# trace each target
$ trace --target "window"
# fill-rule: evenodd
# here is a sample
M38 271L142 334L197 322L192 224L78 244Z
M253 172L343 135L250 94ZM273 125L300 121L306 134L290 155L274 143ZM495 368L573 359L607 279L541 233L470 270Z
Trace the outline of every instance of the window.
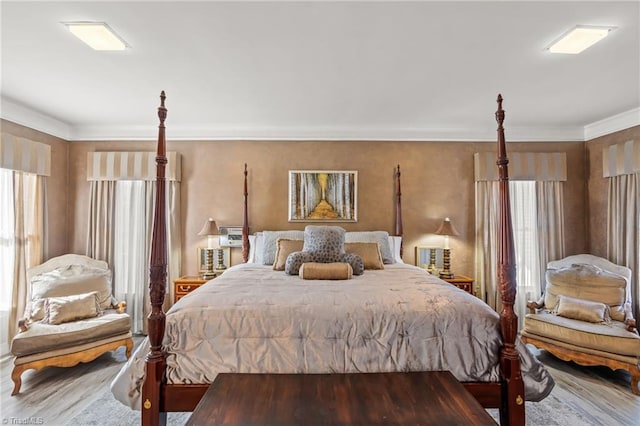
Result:
M43 183L39 176L34 174L6 169L0 169L0 354L8 353L8 343L13 336L17 327L17 319L23 315L28 293L27 283L25 276L27 268L39 264L41 260L43 235L42 219L44 210L44 195ZM16 293L20 299L15 299Z
M5 169L0 169L0 284L0 334L1 354L8 353L8 344L9 314L11 309L15 255L15 233L13 177L13 171Z

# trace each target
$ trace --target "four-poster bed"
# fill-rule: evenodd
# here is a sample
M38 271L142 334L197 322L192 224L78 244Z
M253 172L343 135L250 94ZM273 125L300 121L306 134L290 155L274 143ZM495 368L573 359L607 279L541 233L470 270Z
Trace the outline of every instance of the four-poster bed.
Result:
M358 359L363 348L349 347L350 341L341 349L354 359L344 360L315 361L308 346L303 347L304 364L311 363L308 371L295 366L295 353L286 361L293 365L293 371L283 371L278 361L250 360L246 371L236 365L225 365L224 352L232 352L237 359L240 353L249 358L242 349L211 346L206 357L221 358L217 371L317 373L323 368L335 369L335 362L343 367L331 372L355 372L392 371L386 363L386 357L400 357L391 361L396 371L452 370L468 391L486 408L499 408L501 424L524 425L525 382L521 369L520 357L528 357L523 365L529 365L528 393L535 386L533 400L545 398L554 382L541 365L516 341L517 318L513 310L516 288L511 222L509 210L508 177L503 122L502 97L498 96L496 119L498 123L498 166L500 173L499 283L503 308L499 316L475 297L458 290L412 266L402 265L384 265L389 272L367 270L366 278L354 279L340 288L294 285L308 292L308 298L283 290L284 295L278 300L279 282L273 281L271 268L249 264L237 265L238 272L228 271L215 281L198 289L199 297L185 297L168 312L172 320L168 322L162 308L166 286L166 243L164 193L165 144L164 121L166 117L165 96L162 91L158 115L160 120L157 154L157 185L150 271L150 297L152 308L148 320L149 342L139 349L147 351L144 378L125 371L131 363L135 368L136 355L118 376L130 376L129 380L142 386L139 402L141 406L143 425L164 424L167 412L193 410L211 382L209 371L185 371L202 363L203 358L192 358L170 339L179 340L180 335L188 341L191 321L186 315L202 305L207 297L232 307L213 320L195 327L204 334L212 333L211 329L229 327L225 332L233 334L233 344L239 347L243 330L230 326L234 314L245 309L244 300L257 292L256 299L268 299L268 309L276 309L297 297L304 299L300 304L306 306L311 299L321 299L331 292L354 292L336 296L352 301L351 312L358 309L358 300L364 304L385 303L373 298L389 299L387 274L395 277L392 282L398 298L393 302L404 306L400 322L416 322L416 328L389 331L391 335L405 334L422 343L413 347L403 340L387 354L366 353L366 357L376 358L380 365L373 367ZM440 306L438 313L411 312L411 300L420 299L422 304L446 302L447 306L463 305L461 314L447 311ZM243 260L247 262L249 256L247 168L244 164ZM402 235L400 172L399 165L394 174L396 182L396 234ZM461 358L455 362L426 351L430 343L423 343L438 338L438 348L450 358ZM255 271L251 281L270 284L254 288L237 277L244 271ZM334 318L336 312L312 311L314 315L311 328L318 327L324 315ZM452 326L477 313L478 330L465 323L456 328ZM474 335L473 343L458 342L464 333ZM203 346L215 341L217 336L210 341L204 339L187 345ZM242 293L242 303L230 296L235 290ZM248 315L241 323L249 327L255 319ZM275 319L276 315L265 313L259 321ZM438 315L446 317L446 327L437 322ZM336 299L324 300L325 305L337 304ZM444 335L443 328L451 328L453 335ZM383 296L370 296L379 287ZM471 372L483 368L489 370L475 375ZM381 311L389 310L389 306L382 306ZM115 379L113 389L120 387ZM313 362L319 362L323 367L314 366ZM282 281L298 279L290 276ZM181 368L185 377L178 377ZM349 321L359 321L355 315ZM276 371L268 371L272 364ZM364 321L375 322L367 317Z

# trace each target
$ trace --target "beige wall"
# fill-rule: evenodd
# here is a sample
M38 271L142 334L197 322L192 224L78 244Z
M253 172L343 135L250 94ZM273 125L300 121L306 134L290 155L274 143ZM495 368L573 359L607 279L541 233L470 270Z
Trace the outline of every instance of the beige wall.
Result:
M452 267L456 273L473 275L474 207L473 152L495 150L493 143L383 142L235 142L168 142L168 149L182 153L183 273L194 273L196 268L196 248L204 242L196 235L206 218L212 216L222 225L240 225L242 220L242 173L244 161L249 165L249 209L252 232L265 229L302 229L303 223L287 223L287 171L294 169L346 169L359 171L359 221L342 224L348 230L382 229L394 233L394 166L401 164L405 245L404 260L413 263L415 245L438 245L440 240L432 234L444 216L450 216L461 235L452 239ZM85 253L89 185L86 179L86 156L89 151L122 151L155 150L155 142L70 142L2 119L2 131L50 145L52 149L52 173L48 180L49 226L48 257L69 253ZM508 151L549 152L567 152L568 180L564 187L567 255L585 252L606 256L607 182L602 176L602 151L605 146L640 138L640 125L582 143L509 143ZM233 249L232 263L241 262L240 249Z
M393 234L395 221L394 200L394 167L400 163L402 175L402 199L404 230L404 260L413 264L415 246L440 244L441 240L432 234L445 216L450 217L461 236L451 239L453 271L473 276L474 216L473 152L494 151L494 143L382 142L346 142L324 141L280 142L269 141L197 142L168 142L168 150L182 153L182 179L181 188L183 248L182 274L196 273L196 248L205 242L197 233L209 215L222 225L242 225L243 164L247 162L249 170L249 219L252 232L267 229L303 229L304 223L287 223L288 170L309 169L358 170L358 222L341 224L346 230L385 230ZM508 146L509 151L548 152L567 152L569 178L565 186L567 255L585 251L586 241L584 143L571 143L513 143ZM89 184L86 180L86 160L88 151L122 151L155 150L153 142L72 142L70 146L69 165L70 169L69 190L71 194L68 219L70 252L84 253L86 237ZM241 262L241 250L233 249L232 263Z
M595 255L607 258L607 232L606 228L607 218L607 201L608 187L607 181L603 176L603 166L602 153L604 148L611 145L619 143L623 143L630 140L640 140L640 126L636 126L631 128L600 137L586 142L588 177L588 205L587 205L589 216L589 246L585 250Z
M68 230L69 223L67 217L68 202L71 194L68 185L68 163L69 143L59 138L4 120L0 120L3 132L22 137L51 146L51 176L47 178L48 216L48 244L45 248L45 255L46 259L66 253L69 247Z

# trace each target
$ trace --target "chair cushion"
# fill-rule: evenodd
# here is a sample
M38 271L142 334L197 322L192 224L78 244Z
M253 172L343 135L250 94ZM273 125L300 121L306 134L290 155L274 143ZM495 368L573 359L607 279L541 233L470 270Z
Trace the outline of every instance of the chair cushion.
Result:
M11 353L15 356L22 356L49 351L96 341L109 337L126 333L130 330L131 324L129 315L125 313L119 314L112 310L108 310L101 316L55 325L39 322L32 323L27 331L17 334L13 339L11 345Z
M560 295L603 303L611 307L612 318L619 321L624 321L624 312L617 307L625 305L627 281L622 276L605 271L593 265L581 264L575 264L568 267L559 269L550 269L546 271L545 307L550 310L556 310Z
M536 335L563 342L579 347L584 347L601 351L630 356L640 356L640 336L636 333L627 331L623 322L615 321L594 323L568 318L545 312L534 314L525 315L523 331L530 335Z

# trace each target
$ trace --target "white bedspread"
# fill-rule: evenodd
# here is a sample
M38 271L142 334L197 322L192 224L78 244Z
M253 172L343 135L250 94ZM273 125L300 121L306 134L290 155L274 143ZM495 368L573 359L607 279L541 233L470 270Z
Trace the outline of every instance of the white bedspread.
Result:
M167 383L211 383L219 372L329 373L449 370L460 381L499 381L498 351L501 344L498 314L477 298L415 267L403 264L385 265L385 270L367 270L363 275L342 281L305 280L272 270L269 266L244 264L235 266L179 301L167 313L164 345L167 355ZM140 392L149 345L146 339L112 382L112 390L117 399L133 408L140 408ZM550 392L554 383L550 375L519 341L527 400L540 400Z

